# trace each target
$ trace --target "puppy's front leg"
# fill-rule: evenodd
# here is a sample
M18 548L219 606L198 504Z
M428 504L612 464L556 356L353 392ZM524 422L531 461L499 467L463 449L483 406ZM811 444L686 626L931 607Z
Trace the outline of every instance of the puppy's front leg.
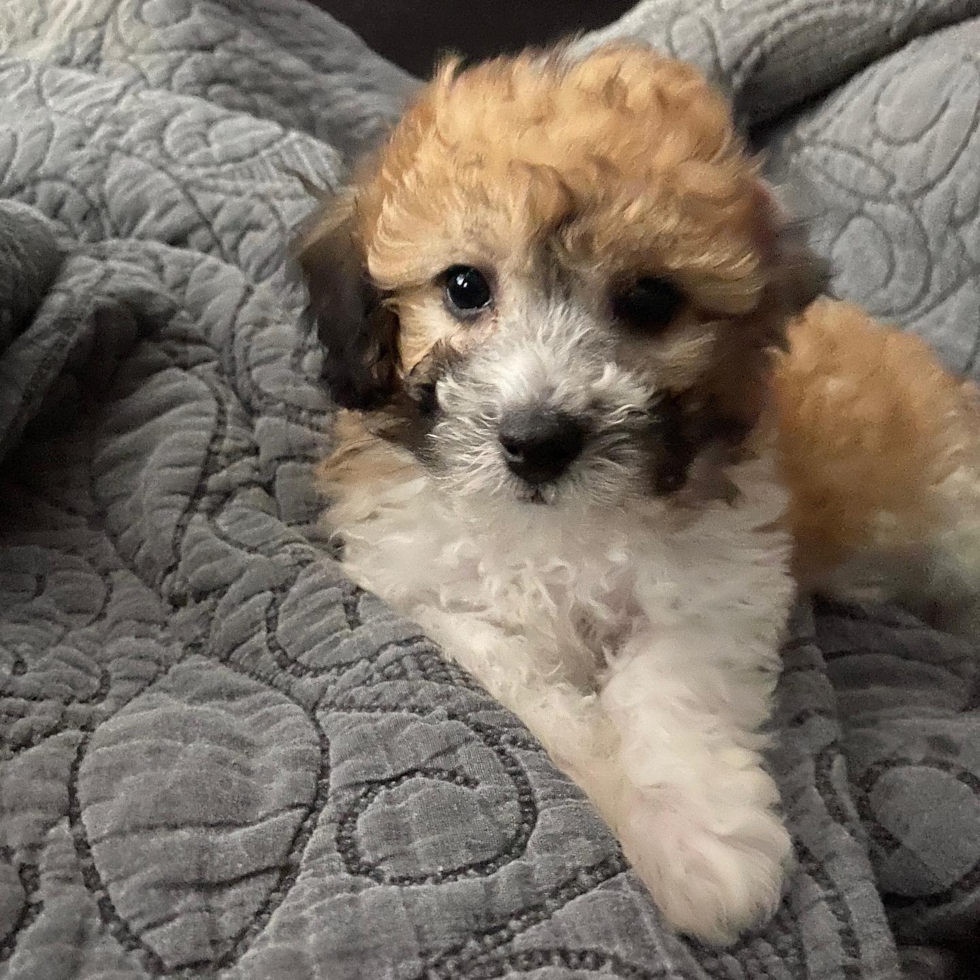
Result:
M766 741L757 731L768 715L776 671L745 663L744 649L729 639L681 631L633 640L613 665L600 699L621 737L620 762L629 784L612 819L628 856L667 918L677 929L713 943L729 943L748 927L769 917L777 907L792 842L776 810L779 797L777 786L762 767L760 751Z
M537 738L557 766L570 776L590 797L610 826L626 783L618 763L618 732L606 715L597 693L585 690L563 677L559 666L543 657L525 637L505 630L467 613L451 613L432 609L416 610L415 618L443 648L444 652L477 679L496 700L517 715Z

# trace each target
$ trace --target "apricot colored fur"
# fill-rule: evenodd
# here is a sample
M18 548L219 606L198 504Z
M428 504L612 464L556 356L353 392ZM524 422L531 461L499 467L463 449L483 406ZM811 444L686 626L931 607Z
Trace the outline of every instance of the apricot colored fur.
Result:
M943 486L960 467L970 471L979 483L980 400L973 385L945 371L922 339L876 324L867 314L850 304L819 301L789 327L790 352L778 358L773 387L782 473L791 491L790 520L796 544L796 572L803 582L818 585L832 570L864 549L899 559L911 557L941 531L950 516Z

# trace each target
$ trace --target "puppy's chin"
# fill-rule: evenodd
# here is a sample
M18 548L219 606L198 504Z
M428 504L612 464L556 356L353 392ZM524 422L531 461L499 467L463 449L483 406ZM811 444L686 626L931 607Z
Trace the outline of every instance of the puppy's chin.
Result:
M572 495L568 491L568 487L564 485L564 478L556 481L538 485L533 485L519 479L513 480L513 499L518 506L541 510L550 509L568 509L572 506L569 499Z
M502 459L487 463L486 458L495 456L493 448L487 450L483 463L465 464L458 460L435 465L432 472L444 491L462 509L496 519L528 518L546 520L573 517L584 520L593 515L628 509L630 503L652 495L649 489L644 492L644 474L609 460L584 460L573 465L567 473L547 483L533 484L510 473Z
M516 504L539 511L549 510L584 514L625 509L631 503L651 494L643 492L638 474L629 474L619 465L608 463L604 466L583 465L580 471L576 468L555 481L535 486L520 480L514 480L512 490Z
M551 485L545 485L543 486L527 486L519 488L517 492L516 497L519 503L529 504L533 506L550 506L554 505L557 497L556 489Z

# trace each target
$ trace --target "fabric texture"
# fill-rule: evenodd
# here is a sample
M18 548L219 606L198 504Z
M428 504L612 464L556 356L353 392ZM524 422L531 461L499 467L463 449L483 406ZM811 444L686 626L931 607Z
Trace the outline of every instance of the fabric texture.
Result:
M381 136L416 83L313 7L290 0L6 0L0 21L0 541L0 980L535 978L887 980L899 976L899 947L915 976L949 976L942 943L976 941L980 926L980 696L976 645L934 633L899 611L823 605L799 611L785 653L772 756L798 858L776 921L728 951L709 950L670 934L593 810L515 720L443 659L418 629L348 582L320 526L310 467L329 445L331 408L317 382L320 353L303 317L303 295L286 273L282 245L311 207L295 173L334 187L351 159ZM833 288L929 338L953 367L977 374L980 311L980 1L649 0L600 37L638 35L702 64L729 87L780 181L805 173L817 244L840 268Z

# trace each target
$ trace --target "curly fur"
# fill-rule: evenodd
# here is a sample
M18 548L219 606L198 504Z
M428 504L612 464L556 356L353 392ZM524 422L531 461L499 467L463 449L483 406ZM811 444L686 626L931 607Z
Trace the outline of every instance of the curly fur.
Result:
M338 419L336 450L320 469L332 505L326 519L343 535L350 574L422 624L454 658L524 720L559 764L590 794L671 924L706 941L727 943L775 909L792 844L778 814L778 793L761 760L781 640L796 587L873 588L930 609L943 599L951 622L967 630L980 626L979 407L972 387L946 374L919 342L876 326L852 307L815 299L822 274L739 143L725 102L692 68L639 47L618 45L576 60L561 52L504 58L465 71L447 63L346 192L309 225L296 243L329 354L326 381L350 411ZM563 413L581 420L588 435L581 453L561 477L535 487L510 472L497 439L500 422L513 409ZM684 297L677 314L663 331L627 331L612 313L610 294L637 275L667 278ZM446 304L440 276L458 263L482 269L493 288L494 304L477 315L460 318ZM351 264L361 269L358 289L349 284Z

